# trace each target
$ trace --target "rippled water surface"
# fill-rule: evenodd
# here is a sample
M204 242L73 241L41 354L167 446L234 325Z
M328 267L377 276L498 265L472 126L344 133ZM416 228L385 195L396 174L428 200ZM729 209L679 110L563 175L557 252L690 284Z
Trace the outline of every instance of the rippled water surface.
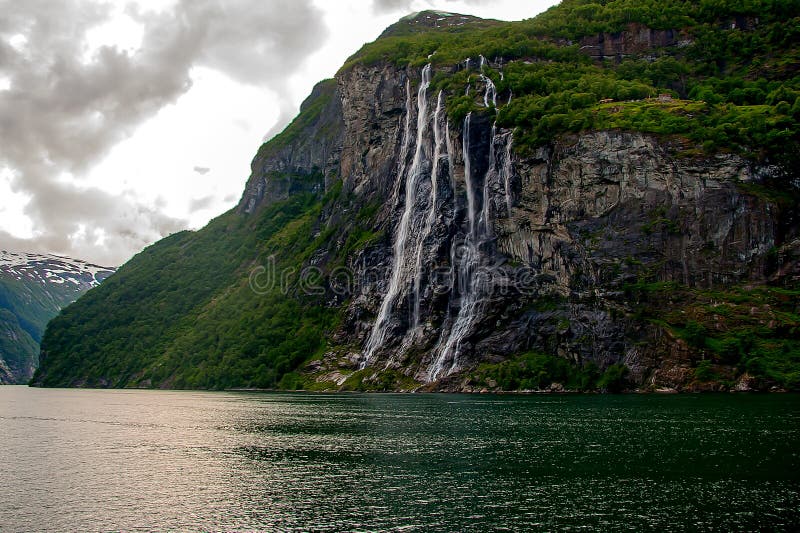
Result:
M580 396L340 395L31 389L0 386L0 531L333 530L595 530L714 530L795 529L800 523L800 396L791 395Z

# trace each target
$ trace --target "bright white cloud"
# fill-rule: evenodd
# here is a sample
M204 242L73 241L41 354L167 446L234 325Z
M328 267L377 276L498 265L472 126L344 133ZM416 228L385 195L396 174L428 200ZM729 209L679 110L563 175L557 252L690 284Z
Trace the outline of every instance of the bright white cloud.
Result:
M89 29L84 38L84 49L83 59L85 63L91 62L93 56L103 47L114 47L130 55L134 54L140 49L144 36L144 26L132 18L125 10L123 5L118 5L107 21Z
M34 237L33 225L31 220L25 216L24 209L30 200L30 196L23 193L14 191L11 186L12 177L12 173L8 168L0 169L0 197L2 200L0 203L0 227L6 230L11 236L21 239L30 239ZM0 241L0 249L3 245Z
M320 12L307 0L180 0L158 12L134 3L126 7L76 0L55 3L0 1L0 75L9 78L8 89L0 92L0 163L14 169L9 188L30 197L18 226L32 222L36 240L23 245L109 264L120 263L147 244L190 223L187 216L169 215L171 206L188 188L175 185L180 176L170 168L170 141L175 151L186 149L180 141L201 126L184 119L183 128L143 157L160 169L146 177L139 175L123 192L113 176L93 179L93 170L144 123L157 116L191 89L194 69L204 67L220 73L244 88L273 92L286 115L288 87L284 81L326 39ZM226 101L237 96L236 90L221 90L194 108L198 116L212 114L211 109L224 110ZM2 228L0 238L10 243L20 232L13 228ZM91 236L96 228L105 231L104 246L99 247ZM231 153L222 136L216 146ZM262 113L250 113L250 119L265 120ZM184 213L191 204L192 197L184 198ZM152 192L164 189L168 197ZM229 133L223 127L217 135Z

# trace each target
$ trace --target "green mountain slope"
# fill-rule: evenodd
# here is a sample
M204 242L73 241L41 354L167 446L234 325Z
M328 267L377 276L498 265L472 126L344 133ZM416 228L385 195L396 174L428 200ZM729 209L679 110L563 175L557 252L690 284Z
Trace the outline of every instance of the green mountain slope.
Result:
M596 276L575 265L556 290L511 298L474 337L475 345L518 318L551 321L515 344L485 350L459 372L452 388L544 388L557 381L581 389L660 385L642 372L657 372L665 359L681 362L669 386L730 387L744 379L758 388L800 388L800 344L798 340L798 155L800 151L800 1L596 2L569 0L535 18L519 22L482 21L428 12L400 21L349 59L335 78L318 85L291 126L261 147L240 205L199 231L174 234L137 255L104 284L79 299L50 323L42 341L41 364L33 382L45 386L220 388L239 387L399 389L416 387L432 347L421 342L374 367L359 369L359 354L387 288L374 280L354 294L335 290L342 268L368 279L372 267L390 264L402 190L393 177L406 169L401 131L424 64L433 64L429 95L442 91L452 149L458 152L469 114L480 149L489 154L491 124L513 134L517 172L569 154L576 141L601 131L640 143L643 133L673 165L689 167L692 180L711 166L735 161L758 182L720 185L741 213L751 210L767 236L739 259L721 250L710 227L707 246L692 251L694 263L735 265L737 272L679 284L666 256L692 240L690 215L710 225L699 202L692 208L630 204L544 233L570 233L576 252L559 245L565 261L582 261L605 245L609 255ZM616 344L581 333L587 305L625 328ZM599 220L615 222L623 233L637 224L629 249L617 249L595 225ZM460 182L439 196L456 204L440 210L463 228L463 186ZM448 305L431 290L429 339L447 322ZM528 215L521 190L541 178L526 174L512 180L518 219ZM457 236L440 230L438 256L429 263L454 267L445 250ZM613 345L640 346L646 360L636 367ZM520 260L487 244L505 268L522 268ZM718 186L708 178L685 188L696 191ZM562 342L579 347L565 362ZM537 274L544 284L559 273ZM462 168L455 152L447 166ZM515 232L541 231L534 223ZM362 89L376 79L374 95ZM496 89L494 99L488 96L489 79ZM406 103L404 80L412 87Z
M320 202L308 193L273 205L251 218L231 212L216 219L200 232L180 232L150 247L119 269L117 274L55 318L46 332L42 347L42 368L33 379L44 385L75 384L94 386L158 385L175 387L216 388L243 386L275 387L279 379L322 346L326 312L280 294L278 287L269 295L255 295L249 287L249 267L261 258L276 254L281 264L299 262L308 222L319 212ZM289 241L296 247L283 247Z
M333 312L283 294L278 284L257 295L249 288L252 266L275 260L280 268L301 264L325 237L309 238L308 233L319 217L322 204L331 200L309 191L322 189L322 175L317 169L307 173L271 173L272 182L286 187L286 197L248 216L237 208L218 217L198 232L181 231L149 247L120 268L106 283L77 301L53 321L42 344L42 369L33 379L40 385L130 386L135 385L185 388L276 387L283 376L323 346ZM255 161L280 157L280 152L316 127L332 99L334 84L323 82L303 105L301 114L280 134L262 147Z

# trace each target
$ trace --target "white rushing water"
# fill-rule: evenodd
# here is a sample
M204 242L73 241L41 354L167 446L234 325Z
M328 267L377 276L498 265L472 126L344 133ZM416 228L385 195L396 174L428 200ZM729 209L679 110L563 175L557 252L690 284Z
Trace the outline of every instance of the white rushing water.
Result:
M503 157L501 165L499 166L500 176L503 182L507 209L507 217L511 217L513 200L511 188L512 166L512 155L511 151L513 142L513 132L508 132L504 137L503 141L505 145L505 149L503 152Z
M468 220L469 224L469 234L474 235L476 226L475 223L475 215L476 211L474 190L472 182L471 169L471 163L469 155L469 141L470 133L471 113L468 113L464 121L462 140L462 147L464 163L464 167L465 183L467 191Z
M444 117L444 98L443 91L439 91L437 99L437 105L433 117L434 149L430 179L431 190L428 209L423 230L417 245L414 270L413 307L412 326L415 330L419 326L420 318L420 304L421 300L420 293L422 278L422 261L425 242L429 238L436 219L438 196L438 186L437 182L442 160L449 161L450 157L447 141L447 134L442 130L446 128L446 117ZM450 172L450 166L447 171ZM445 153L442 153L443 148Z
M405 113L403 135L401 143L401 148L398 171L393 190L392 201L394 206L398 200L400 189L405 172L410 144L411 136L411 113L412 99L411 95L410 80L406 79L405 89L406 93L406 109L409 110Z
M427 380L433 381L460 369L463 342L483 316L486 301L492 291L492 281L488 271L482 268L486 263L480 247L491 240L491 193L493 185L503 185L507 212L510 217L513 200L511 191L512 161L511 150L513 139L512 132L498 132L496 126L492 127L489 155L489 164L483 179L480 211L476 205L478 184L471 171L470 130L471 114L468 114L464 121L463 148L467 202L468 232L459 253L455 253L456 247L451 250L451 262L457 271L457 284L451 284L451 297L457 289L459 301L458 311L447 336L442 336L434 354L434 359L428 370Z
M427 158L425 151L425 140L429 122L427 100L427 90L430 84L431 74L431 65L427 64L422 71L422 77L417 96L417 131L415 151L412 163L405 174L405 205L394 241L392 271L388 290L383 300L377 317L365 346L360 366L363 370L373 359L376 351L385 341L394 305L401 291L403 283L407 281L406 256L414 222L413 213L420 181ZM405 171L405 161L400 161L401 171ZM411 112L408 106L407 113Z
M471 329L476 317L479 316L485 279L478 270L480 263L479 246L485 235L484 227L478 224L476 202L476 185L471 170L470 133L471 113L464 120L463 137L463 152L467 198L468 233L458 253L451 254L457 271L457 283L454 289L458 291L460 303L458 312L446 340L443 336L435 352L434 359L428 370L428 379L432 381L451 373L459 367L459 357L462 342ZM488 208L488 202L484 202L481 211L481 218L489 218L484 213Z
M489 107L490 100L492 106L496 107L497 105L496 98L497 100L497 90L495 85L491 79L483 74L483 69L487 62L484 56L480 55L480 64L479 71L480 79L484 82L485 88L483 101L484 103L484 107Z
M496 152L495 148L496 140L496 127L493 123L491 130L489 149L489 164L483 181L482 198L482 207L480 215L480 226L481 236L487 240L491 233L490 216L490 206L491 202L490 193L490 184L497 176L496 167Z
M408 302L408 325L398 351L403 352L420 339L422 331L422 305L426 290L426 247L430 249L441 207L440 188L449 185L452 191L457 189L453 169L453 148L447 123L444 93L438 92L434 111L430 112L427 98L431 80L431 65L423 67L416 103L416 122L412 118L413 104L410 82L406 82L406 107L397 176L392 197L394 206L402 200L402 210L392 244L393 256L387 290L363 350L360 369L369 366L390 336L390 329L400 304ZM483 250L491 244L493 209L502 215L504 202L506 214L510 217L513 199L511 188L512 162L511 158L512 134L492 126L485 174L475 176L471 165L474 158L487 156L473 153L471 145L471 129L473 118L471 113L464 118L462 140L466 206L463 239L451 242L449 292L451 300L426 378L432 381L457 371L463 363L464 343L485 314L486 302L492 291L492 280L483 267L487 265L489 257ZM482 71L488 62L480 55L480 76L485 85L484 105L496 105L497 93L493 83ZM504 193L505 201L493 202L492 195ZM412 155L411 147L414 137L415 141Z

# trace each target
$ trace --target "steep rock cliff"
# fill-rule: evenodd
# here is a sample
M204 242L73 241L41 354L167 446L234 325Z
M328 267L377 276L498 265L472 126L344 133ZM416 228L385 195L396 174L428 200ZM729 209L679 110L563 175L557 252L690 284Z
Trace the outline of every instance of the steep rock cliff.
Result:
M237 211L246 214L252 214L258 205L280 201L300 192L318 193L326 188L325 178L337 170L342 138L341 124L342 104L336 85L331 79L318 83L300 108L300 120L293 122L281 136L280 141L262 145L251 164L252 170Z

